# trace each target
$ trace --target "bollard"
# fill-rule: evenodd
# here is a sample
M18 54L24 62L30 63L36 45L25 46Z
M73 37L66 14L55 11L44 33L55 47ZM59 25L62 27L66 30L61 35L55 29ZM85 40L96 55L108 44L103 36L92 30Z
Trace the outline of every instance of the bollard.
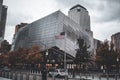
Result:
M1 70L0 73L0 78L2 74L1 75Z
M87 80L87 73L85 75Z
M5 71L4 74L4 79L6 75L5 76Z
M3 76L3 71L1 76L2 78Z
M45 68L42 72L42 80L47 80L47 72Z
M15 74L13 72L12 80L15 80Z
M15 75L14 80L17 80L17 73L15 73Z
M20 80L20 73L18 73L17 76L17 80Z
M33 80L36 80L36 75L33 75Z
M3 76L1 77L5 77L5 72L3 72Z
M7 78L9 78L10 72L8 72L8 74Z
M68 76L65 76L65 80L68 80Z
M3 72L1 72L1 77L3 77Z
M37 72L35 69L34 71L35 75Z
M55 75L52 75L53 80L55 80Z
M89 75L90 77L90 72Z
M5 77L5 72L3 72L3 77Z
M94 75L92 73L92 79L94 79Z
M20 73L20 80L23 80L23 75L24 74Z
M75 72L73 70L73 79L75 76Z
M33 73L35 73L35 70L33 70Z
M8 74L8 78L10 79L10 71Z
M4 73L4 77L7 78L6 76L7 76L5 71Z
M11 72L10 75L10 79L14 78L13 77L13 72Z
M109 80L109 77L107 73L106 77L107 75L107 80Z
M3 76L3 71L2 73L2 78Z
M4 78L8 78L8 72L6 72L6 77Z
M101 80L101 76L99 74L99 80Z
M81 72L80 74L80 79L81 77Z
M6 78L8 78L9 74L9 72L6 72Z
M26 80L29 80L29 74L26 74Z
M9 74L9 78L10 80L11 73L10 71Z
M115 80L117 80L117 75L115 75Z

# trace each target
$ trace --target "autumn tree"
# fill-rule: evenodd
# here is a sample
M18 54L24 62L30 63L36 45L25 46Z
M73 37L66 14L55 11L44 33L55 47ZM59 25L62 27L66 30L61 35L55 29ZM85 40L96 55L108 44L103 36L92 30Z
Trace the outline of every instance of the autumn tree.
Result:
M37 65L35 64L40 64L43 58L42 57L42 53L39 46L35 45L36 46L32 46L28 51L28 54L26 58L27 62L27 64L31 64L31 67L35 67Z
M117 60L115 59L119 58L119 53L118 55L117 50L114 49L114 46L111 42L110 44L107 40L102 44L101 45L96 51L97 55L96 53L96 60L95 60L98 67L99 67L99 69L102 64L105 68L106 66L106 69L110 70L112 65L116 65Z
M96 53L96 60L97 64L102 65L104 65L106 63L106 59L107 55L109 52L108 53L109 49L109 46L107 41L102 44L101 45L96 51L97 55Z
M23 64L27 63L26 57L27 57L29 49L27 48L20 48L16 51L17 57L17 63L23 63Z
M8 53L9 57L9 63L13 66L15 66L16 62L16 52L14 51L12 51Z
M42 53L39 46L35 45L36 46L33 46L29 48L19 48L18 50L12 51L9 52L3 55L4 54L0 55L0 65L7 65L11 64L11 67L15 68L19 68L17 67L22 68L27 66L25 65L31 64L35 65L36 64L40 64L43 59L42 57Z
M1 54L0 57L0 66L9 66L8 58L9 60L8 56L9 58L9 56L5 54Z
M42 60L42 54L40 50L40 47L38 46L33 46L29 49L28 53L27 58L26 58L29 63L33 63L36 64L41 62Z

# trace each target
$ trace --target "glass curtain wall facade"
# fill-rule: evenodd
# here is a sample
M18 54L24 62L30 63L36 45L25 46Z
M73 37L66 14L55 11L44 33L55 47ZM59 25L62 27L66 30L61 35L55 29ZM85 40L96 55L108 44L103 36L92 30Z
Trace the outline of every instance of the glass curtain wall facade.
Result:
M25 26L25 27L20 29L16 35L15 38L13 45L14 46L13 49L15 50L19 48L20 47L29 47L33 45L40 45L40 46L42 49L54 47L54 46L58 47L58 48L63 50L67 53L70 54L70 55L75 57L76 51L74 50L78 48L78 47L76 43L77 43L77 39L80 37L84 38L85 40L88 44L89 45L91 45L92 40L93 36L89 34L87 34L89 33L80 28L79 24L76 23L67 16L62 13L61 11L58 11L54 13L47 16L32 23ZM58 39L54 36L60 35L61 32L65 32L65 37L62 39Z
M78 48L77 41L78 38L81 37L85 40L88 46L90 46L90 47L89 51L92 52L93 50L93 37L92 33L93 35L92 31L90 31L88 32L81 28L80 25L75 22L67 16L65 15L61 12L59 12L59 19L58 17L59 21L57 22L59 22L58 26L61 27L62 31L66 33L65 38L63 41L58 39L57 41L56 39L57 44L56 45L58 46L68 53L75 57L76 53L76 49ZM61 44L64 44L62 47Z
M55 13L54 13L48 16L36 21L32 23L27 25L19 30L15 37L14 41L13 45L14 43L14 47L12 48L17 49L20 47L30 47L34 45L40 45L41 48L44 49L46 45L47 48L50 48L51 46L55 46L55 36L57 32L58 23L58 19L57 18L58 14L56 14L59 12L57 12Z
M0 0L0 46L1 44L1 43L4 39L5 27L6 22L7 10L7 6L3 5L3 0Z

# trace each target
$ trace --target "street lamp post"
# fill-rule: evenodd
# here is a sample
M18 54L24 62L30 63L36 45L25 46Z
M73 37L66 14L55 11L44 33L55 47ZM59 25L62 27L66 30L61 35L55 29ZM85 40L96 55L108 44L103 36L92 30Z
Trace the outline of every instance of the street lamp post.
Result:
M47 80L47 72L46 65L47 61L48 49L44 55L43 53L43 60L41 74L42 72L42 80Z
M119 72L119 58L115 59L117 60L118 70L118 74Z
M55 60L53 58L52 63L53 65L51 66L55 67Z
M45 53L43 55L43 61L41 65L41 70L42 76L42 80L47 80L47 72L46 65L47 61L48 51L46 44L44 42L40 42L43 46L44 44L45 49L44 47L45 51Z
M104 73L105 73L104 64L103 66L102 64L101 69L103 72Z

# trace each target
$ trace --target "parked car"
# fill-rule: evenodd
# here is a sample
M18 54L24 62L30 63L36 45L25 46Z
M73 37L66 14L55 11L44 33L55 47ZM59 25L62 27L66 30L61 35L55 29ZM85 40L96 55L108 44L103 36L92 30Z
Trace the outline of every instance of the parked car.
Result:
M64 69L55 69L51 71L49 71L49 76L62 77L68 76L68 71Z

